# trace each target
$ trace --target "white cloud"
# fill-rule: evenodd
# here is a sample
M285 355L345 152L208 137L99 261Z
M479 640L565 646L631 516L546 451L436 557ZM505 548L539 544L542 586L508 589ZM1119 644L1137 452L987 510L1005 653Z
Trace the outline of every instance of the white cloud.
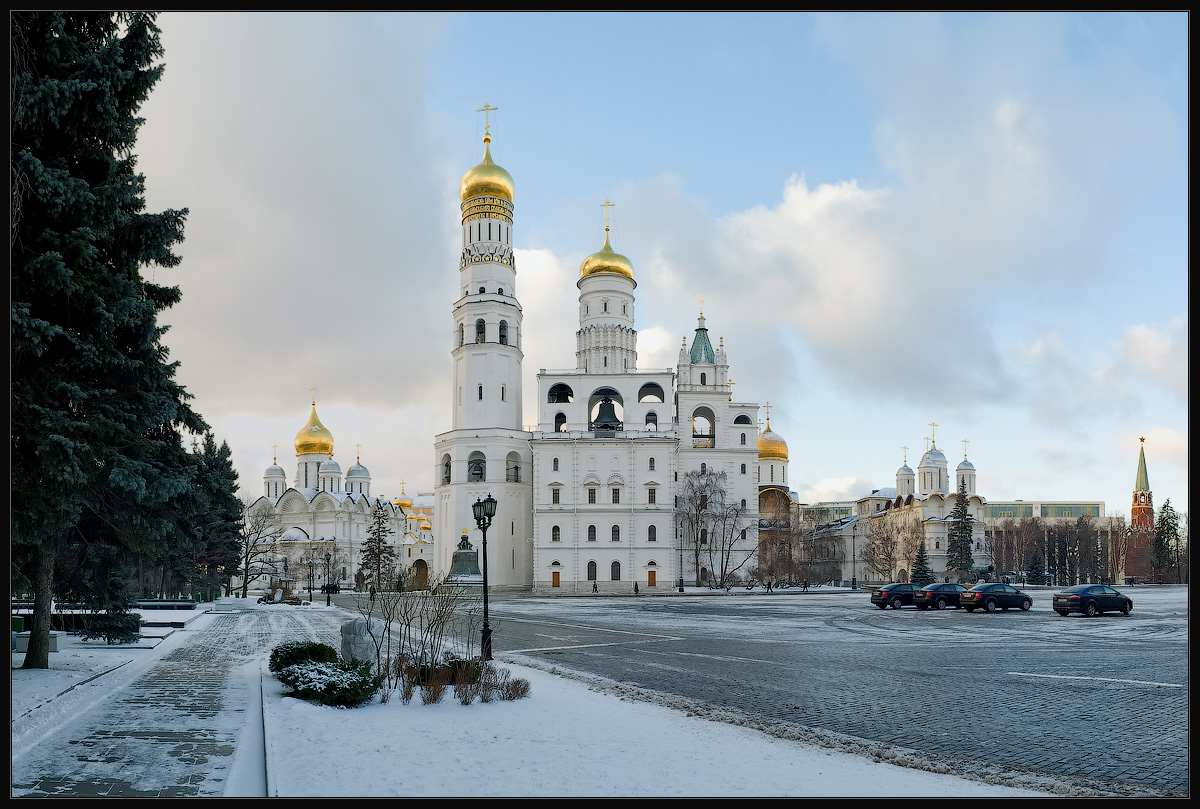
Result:
M1116 344L1116 351L1122 363L1123 371L1160 386L1186 405L1188 398L1188 318L1186 314L1170 321L1162 327L1140 324L1129 326Z

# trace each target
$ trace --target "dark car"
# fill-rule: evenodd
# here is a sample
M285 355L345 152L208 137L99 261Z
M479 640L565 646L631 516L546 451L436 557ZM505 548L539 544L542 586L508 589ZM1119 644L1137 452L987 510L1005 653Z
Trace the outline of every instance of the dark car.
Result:
M1107 611L1119 611L1126 615L1131 612L1133 604L1131 599L1109 586L1097 584L1070 586L1053 596L1052 604L1055 611L1061 616L1066 616L1072 612L1079 612L1090 618Z
M961 606L960 595L968 589L963 585L955 583L934 583L916 590L914 594L914 603L920 610L926 610L932 607L936 609L957 608Z
M976 608L981 608L988 612L993 612L997 609L1005 610L1016 608L1027 611L1032 607L1032 598L1027 594L1010 585L1002 583L986 582L978 584L962 593L960 597L960 604L969 612L973 612Z
M870 601L881 609L886 609L889 605L894 609L899 609L904 605L913 605L916 586L910 583L891 583L883 586L871 594Z

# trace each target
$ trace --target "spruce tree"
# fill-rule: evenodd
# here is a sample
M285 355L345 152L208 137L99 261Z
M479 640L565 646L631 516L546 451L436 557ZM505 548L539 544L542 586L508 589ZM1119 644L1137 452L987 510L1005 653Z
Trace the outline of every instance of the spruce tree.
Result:
M924 540L919 545L912 575L910 581L919 587L923 587L936 581L936 577L932 569L927 553Z
M395 550L387 541L387 537L394 532L389 523L389 516L382 504L377 502L372 511L372 520L367 529L367 537L361 549L361 570L369 571L372 575L372 581L376 589L382 589L383 583L391 578L392 569L395 565Z
M949 519L947 542L947 570L955 572L958 578L962 578L971 573L974 564L972 554L973 536L972 519L969 513L965 479L960 485Z
M1154 528L1152 552L1153 563L1161 578L1163 574L1163 569L1171 566L1173 551L1178 544L1179 526L1179 520L1178 515L1168 498L1158 513Z
M179 300L179 289L150 283L141 273L149 265L172 267L180 261L171 249L182 240L185 211L145 212L144 179L137 171L133 149L140 120L136 114L162 72L160 38L151 13L10 12L10 117L11 471L12 561L32 588L35 604L25 668L48 668L50 603L56 585L55 566L68 549L81 551L94 569L84 577L91 587L104 580L112 598L132 552L152 551L168 526L162 506L188 489L195 477L180 435L184 429L201 435L206 426L187 404L188 395L174 379L175 364L168 362L157 314Z
M1046 584L1046 575L1045 562L1040 551L1034 551L1028 566L1027 577L1028 584L1041 585Z

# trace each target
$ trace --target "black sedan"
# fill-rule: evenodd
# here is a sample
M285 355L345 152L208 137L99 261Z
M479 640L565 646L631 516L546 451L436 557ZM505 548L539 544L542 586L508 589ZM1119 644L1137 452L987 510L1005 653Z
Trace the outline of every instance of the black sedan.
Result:
M914 603L919 609L924 610L931 608L942 610L948 608L957 608L961 606L960 597L967 589L964 585L955 583L934 583L916 590L914 594Z
M899 609L904 605L913 605L916 586L910 583L891 583L883 586L871 594L870 601L881 609L886 609L889 605L894 609Z
M973 612L976 608L981 608L988 612L993 612L998 609L1005 610L1016 608L1026 611L1032 607L1032 598L1027 594L1008 584L986 582L978 584L961 594L960 602L967 612Z
M1093 617L1107 611L1119 611L1126 615L1131 612L1133 605L1132 600L1109 586L1096 584L1070 586L1061 592L1054 594L1052 604L1054 610L1061 616L1066 616L1072 612L1079 612L1088 617Z

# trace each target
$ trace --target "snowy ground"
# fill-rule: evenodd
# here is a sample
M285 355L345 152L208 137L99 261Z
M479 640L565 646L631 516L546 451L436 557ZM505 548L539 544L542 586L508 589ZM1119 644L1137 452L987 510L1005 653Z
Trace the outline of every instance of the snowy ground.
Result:
M284 688L265 669L264 657L232 673L230 683L251 681L256 694L261 680L262 712L252 710L227 783L226 796L791 796L1031 796L1048 794L1012 785L987 783L888 763L885 752L879 761L732 723L725 717L702 716L643 701L617 684L521 665L519 657L499 661L515 676L530 680L532 694L524 700L461 706L450 692L440 705L421 705L419 696L406 706L398 699L349 710L328 708L281 696ZM203 614L166 638L146 638L137 646L107 647L62 634L49 671L21 670L24 654L12 654L12 739L14 752L35 745L67 720L85 712L153 666L156 659L202 629L211 616ZM331 613L328 618L354 617L350 612L317 604L302 609ZM1134 599L1145 602L1145 590Z

